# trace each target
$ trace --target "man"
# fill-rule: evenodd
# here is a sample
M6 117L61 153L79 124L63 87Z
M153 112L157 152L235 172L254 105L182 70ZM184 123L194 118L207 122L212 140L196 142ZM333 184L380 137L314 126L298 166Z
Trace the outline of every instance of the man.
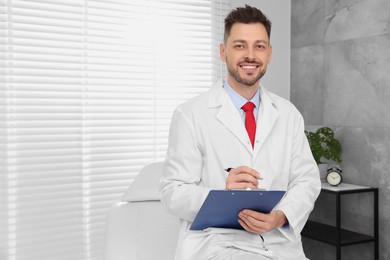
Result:
M174 113L170 130L169 145L161 187L161 195L162 203L171 214L178 216L181 220L180 232L175 259L179 260L232 259L267 259L300 260L306 259L302 247L300 232L305 224L320 190L320 180L317 166L312 156L304 131L304 124L302 116L290 102L266 90L260 83L260 79L265 73L272 54L270 39L271 23L260 10L248 6L231 11L225 20L225 36L220 48L220 57L227 65L228 71L227 82L217 84L209 91L179 106ZM247 189L264 188L268 190L286 190L286 194L272 212L265 214L247 209L240 212L237 218L244 230L211 228L201 231L189 231L191 224L210 190L215 189ZM244 111L247 101L252 102L253 111ZM227 173L226 168L233 168Z

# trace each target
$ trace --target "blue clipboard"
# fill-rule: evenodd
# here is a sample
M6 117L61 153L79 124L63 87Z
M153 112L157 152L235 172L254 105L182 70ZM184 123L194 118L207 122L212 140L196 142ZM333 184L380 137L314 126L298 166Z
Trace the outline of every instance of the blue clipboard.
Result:
M209 227L243 229L238 221L238 213L244 209L250 209L264 213L268 213L272 210L285 194L285 191L274 190L270 191L258 190L211 190L206 198L189 230L202 230Z

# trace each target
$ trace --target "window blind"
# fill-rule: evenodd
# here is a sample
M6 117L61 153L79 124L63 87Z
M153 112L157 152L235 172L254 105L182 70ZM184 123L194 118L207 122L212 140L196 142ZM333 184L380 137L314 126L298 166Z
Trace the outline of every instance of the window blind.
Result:
M105 222L109 206L121 197L141 167L147 163L164 159L171 115L174 108L180 103L208 89L221 72L217 49L212 47L221 33L215 28L228 9L227 1L192 0L151 0L145 1L107 0L103 1L93 0L13 0L0 0L0 171L0 259L10 260L79 259L101 259L104 245Z

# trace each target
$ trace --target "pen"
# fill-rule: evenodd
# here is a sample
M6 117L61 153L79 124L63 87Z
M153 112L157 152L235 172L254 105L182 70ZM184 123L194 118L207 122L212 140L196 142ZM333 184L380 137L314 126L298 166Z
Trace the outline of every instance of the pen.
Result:
M235 168L233 168L229 167L224 170L227 172L229 172ZM258 180L263 180L263 178L261 177L259 177Z

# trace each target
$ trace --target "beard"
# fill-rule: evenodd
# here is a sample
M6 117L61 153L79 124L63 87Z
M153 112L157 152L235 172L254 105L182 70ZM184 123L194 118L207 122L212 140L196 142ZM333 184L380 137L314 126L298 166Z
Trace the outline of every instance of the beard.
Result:
M236 67L238 68L235 68L229 63L227 59L226 60L228 72L237 82L243 85L250 87L252 86L262 78L266 72L266 67L262 70L260 70L256 75L252 74L251 76L253 77L247 77L245 78L240 75L239 70L239 66ZM262 62L258 62L250 61L247 59L246 58L245 62L252 63L258 65L260 68L263 64Z

